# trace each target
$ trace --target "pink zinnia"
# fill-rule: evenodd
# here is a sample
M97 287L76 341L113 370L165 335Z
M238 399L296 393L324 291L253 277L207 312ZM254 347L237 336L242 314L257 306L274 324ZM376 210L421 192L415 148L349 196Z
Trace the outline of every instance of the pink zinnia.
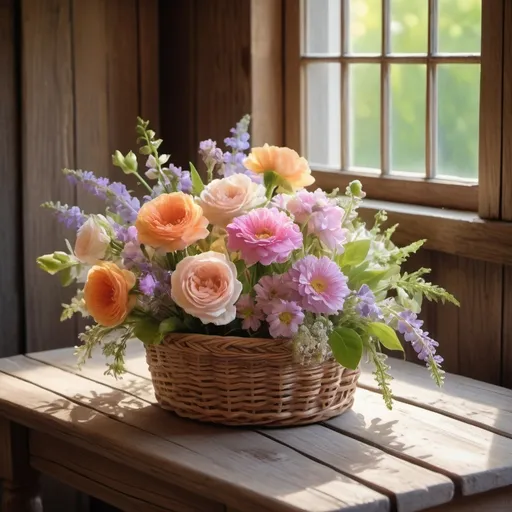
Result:
M237 313L237 317L243 319L242 328L246 330L251 330L255 331L258 330L261 324L261 320L263 320L263 315L261 311L255 304L253 299L250 295L246 294L240 297L236 305Z
M259 208L251 211L247 214L234 219L226 228L228 234L227 243L229 251L240 251L243 260L249 265L259 262L266 266L275 262L282 263L288 259L292 251L301 247L303 238L299 228L284 212L280 212L275 208Z
M290 337L298 331L298 327L304 321L304 315L300 307L296 302L280 300L277 299L272 302L272 312L267 317L267 321L269 325L269 332L273 338L284 337Z
M308 223L308 234L313 234L329 249L333 251L337 249L341 249L346 240L347 230L342 228L342 223L344 212L339 206L327 206L321 210L313 212L309 218Z
M254 287L256 294L256 301L259 307L267 314L271 311L272 307L271 303L276 299L288 299L292 291L284 280L282 275L272 275L270 276L263 276Z
M289 275L291 280L291 286L295 291L297 300L305 310L318 314L335 314L343 309L345 297L350 293L347 283L347 277L342 273L337 264L325 256L320 258L310 255L295 263L289 271Z

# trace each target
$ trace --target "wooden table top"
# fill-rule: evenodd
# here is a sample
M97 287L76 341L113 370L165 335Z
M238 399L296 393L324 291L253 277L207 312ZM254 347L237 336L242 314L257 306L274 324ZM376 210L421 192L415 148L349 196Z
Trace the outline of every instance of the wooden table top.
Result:
M326 512L343 511L374 512L398 510L404 512L430 509L450 502L463 503L466 495L476 504L482 493L512 486L512 391L454 375L447 375L445 389L437 390L425 369L399 360L391 360L396 399L393 410L388 411L376 389L370 370L364 367L353 410L323 424L296 428L270 429L226 428L184 420L156 406L142 344L129 343L127 358L128 373L120 381L104 375L105 365L101 355L94 357L81 371L77 369L72 348L0 359L0 415L29 427L34 433L31 445L31 456L36 468L44 470L52 464L73 464L83 473L88 471L108 486L115 468L132 468L147 479L130 489L138 498L154 504L140 510L167 510L166 504L174 500L173 510L222 511L224 504L241 512L282 511ZM154 482L164 482L169 489L179 488L182 495L165 496L151 491ZM93 470L95 453L107 462ZM198 497L193 507L185 498L188 492ZM59 440L69 446L65 453L59 453Z

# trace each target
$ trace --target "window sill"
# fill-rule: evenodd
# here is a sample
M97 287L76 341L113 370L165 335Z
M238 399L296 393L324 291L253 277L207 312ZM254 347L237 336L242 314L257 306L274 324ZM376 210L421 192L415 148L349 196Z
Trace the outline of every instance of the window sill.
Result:
M373 222L373 217L378 210L385 210L388 214L388 225L400 224L392 240L399 245L406 245L418 239L428 239L425 248L451 254L462 256L494 263L512 265L512 222L482 220L476 213L374 200L364 200L359 210L361 216L370 227Z

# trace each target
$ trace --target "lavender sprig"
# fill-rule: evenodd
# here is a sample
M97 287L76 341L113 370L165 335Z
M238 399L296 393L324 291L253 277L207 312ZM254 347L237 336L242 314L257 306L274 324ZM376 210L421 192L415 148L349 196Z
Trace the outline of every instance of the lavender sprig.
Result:
M75 206L70 207L66 204L62 204L59 202L54 202L50 201L42 204L41 206L45 208L52 209L58 221L62 223L67 228L77 230L83 225L87 218L83 211L79 207Z

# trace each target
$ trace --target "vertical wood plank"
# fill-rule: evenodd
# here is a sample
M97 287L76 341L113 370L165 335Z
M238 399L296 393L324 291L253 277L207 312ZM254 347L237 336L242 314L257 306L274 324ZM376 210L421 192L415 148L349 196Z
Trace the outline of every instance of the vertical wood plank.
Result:
M252 119L252 145L257 146L267 143L275 145L283 145L283 53L282 24L283 4L281 0L251 0L251 11L250 15L251 31L251 65Z
M107 0L106 5L106 33L108 66L107 67L107 94L108 138L109 156L118 148L123 154L135 148L137 136L135 130L137 116L140 110L139 101L138 66L138 33L137 0ZM111 167L110 178L115 181L121 181L126 184L129 189L135 190L137 195L141 195L143 189L137 185L133 175L125 176L120 169Z
M109 144L107 72L108 66L106 49L107 45L107 29L106 8L107 0L92 0L85 2L78 0L73 0L73 32L75 99L76 168L92 170L97 176L108 176L110 171L112 149ZM104 202L78 187L77 192L77 204L88 213L104 211Z
M195 71L197 62L195 55L196 40L198 36L197 23L195 18L196 0L174 0L173 2L160 2L159 33L160 58L159 62L161 99L160 104L160 116L161 136L164 141L162 147L163 152L171 154L171 159L174 164L188 167L188 162L197 160L195 152L198 146L196 110L196 88Z
M140 99L139 114L142 118L150 120L154 130L158 133L160 126L159 112L160 108L159 101L159 72L158 68L159 60L159 38L158 15L159 4L158 0L138 0L137 4L138 16L138 35L139 57L139 91Z
M284 75L285 79L285 89L284 93L285 109L285 144L289 147L294 149L302 155L305 149L302 145L301 129L302 119L301 89L302 85L302 76L300 66L301 40L301 23L300 0L285 0L285 71Z
M2 245L3 256L0 271L0 321L3 336L0 345L0 357L13 355L23 350L23 294L22 263L21 196L19 127L19 84L16 63L18 48L18 35L16 30L17 16L14 0L0 0L0 68L2 72L0 83L0 126L4 127L0 141L0 181L1 185L0 198L0 240L4 241Z
M198 127L197 136L199 140L210 138L219 142L229 135L229 129L245 114L250 113L251 105L251 56L250 52L251 36L250 23L251 3L228 0L196 0L196 18L195 31L198 36L197 45L197 94L196 98Z
M503 68L503 30L504 8L504 0L486 0L482 5L482 41L481 52L482 56L481 75L479 146L479 213L482 218L496 219L500 218L501 192L501 159Z
M73 345L76 340L76 322L60 322L61 303L69 301L71 290L62 288L58 279L48 275L36 267L35 260L38 255L65 248L63 240L71 235L41 210L40 204L50 199L60 200L64 203L75 204L75 191L63 178L60 171L64 166L74 167L74 125L70 11L68 0L22 0L22 28L23 136L23 172L24 271L25 282L27 351L36 351Z
M503 64L504 68L503 75L503 125L502 148L502 179L501 202L501 220L512 221L512 6L511 2L506 2L504 18L504 57ZM503 293L503 324L501 384L508 387L512 388L512 267L504 266Z
M459 258L459 263L463 279L459 281L459 295L461 302L461 309L459 317L459 356L460 374L490 383L498 384L500 380L501 355L502 304L503 270L501 265L492 264L464 258Z

